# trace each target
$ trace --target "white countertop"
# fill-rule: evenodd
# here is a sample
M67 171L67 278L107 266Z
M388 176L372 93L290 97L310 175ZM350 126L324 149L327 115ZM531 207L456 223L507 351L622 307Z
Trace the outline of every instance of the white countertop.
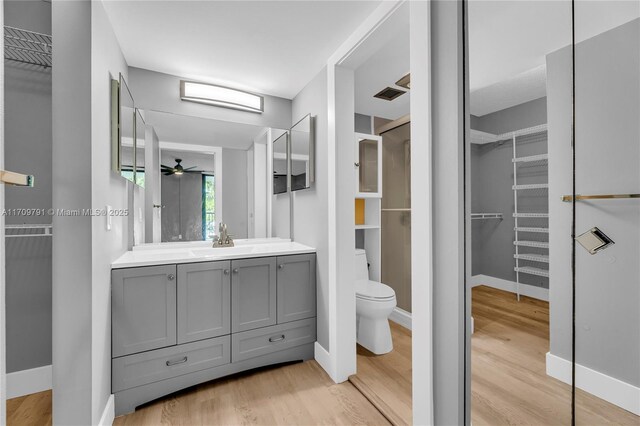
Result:
M257 239L235 240L235 247L211 248L211 241L150 244L138 245L131 251L126 252L111 264L112 269L128 268L132 267L212 261L251 258L312 253L316 252L314 248L285 239L274 238L270 239Z

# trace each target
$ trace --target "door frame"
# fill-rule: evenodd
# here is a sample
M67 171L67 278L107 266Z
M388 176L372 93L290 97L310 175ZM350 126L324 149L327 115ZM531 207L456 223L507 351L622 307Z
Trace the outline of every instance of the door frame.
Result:
M0 214L0 424L6 424L6 339L5 335L6 331L5 306L6 302L5 281L5 218L3 214ZM0 69L0 170L4 170L4 120L5 116L4 111L4 65ZM5 195L4 185L0 183L0 212L3 212L5 207ZM0 25L4 28L4 1L0 0ZM0 50L4 52L4 37L0 37Z
M354 126L353 71L343 66L347 58L384 22L406 1L385 1L367 18L330 58L327 64L328 158L328 180L329 314L329 334L330 352L325 351L316 344L316 359L337 383L356 373L356 320L353 258L355 247L354 202L355 195L354 186L343 182L354 179L353 172L354 154L351 143L355 131ZM410 1L410 65L412 76L411 115L422 118L411 123L412 140L422 141L412 145L412 163L422 167L412 167L411 176L413 182L422 182L420 186L412 185L412 323L413 335L412 358L420 361L412 366L413 420L415 424L434 424L434 398L432 328L433 253L432 176L431 78L432 2ZM442 378L447 382L455 378Z

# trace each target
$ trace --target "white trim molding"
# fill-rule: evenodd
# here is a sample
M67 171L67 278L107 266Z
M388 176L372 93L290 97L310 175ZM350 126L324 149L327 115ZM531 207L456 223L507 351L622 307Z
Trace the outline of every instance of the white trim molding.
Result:
M576 364L576 387L626 410L640 416L640 388L627 383L589 368L582 365ZM546 374L567 384L571 384L571 375L572 367L571 362L565 359L547 352L546 357Z
M107 403L105 407L102 415L98 424L98 426L111 426L115 419L115 407L114 396L115 395L111 394L108 399Z
M404 310L400 308L396 307L393 311L389 317L389 321L390 320L407 329L412 331L412 318L411 313Z
M471 287L482 285L510 292L515 294L519 284L515 282L485 275L480 274L472 276L471 283ZM545 301L549 301L549 290L541 287L538 287L521 283L519 286L519 291L521 295Z
M7 392L6 397L9 399L40 392L47 390L52 389L52 366L50 365L39 367L6 374L6 380Z
M324 347L319 343L315 341L314 350L314 357L316 361L324 370L328 373L333 370L332 363L332 359L330 353L326 351Z

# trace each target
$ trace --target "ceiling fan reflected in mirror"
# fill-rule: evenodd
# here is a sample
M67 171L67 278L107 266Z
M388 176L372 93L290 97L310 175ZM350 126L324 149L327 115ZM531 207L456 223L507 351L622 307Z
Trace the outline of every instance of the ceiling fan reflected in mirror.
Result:
M180 176L185 173L202 173L206 171L202 170L194 170L199 166L194 166L185 168L181 165L182 159L176 158L176 165L172 167L161 165L162 171L165 176L173 175Z

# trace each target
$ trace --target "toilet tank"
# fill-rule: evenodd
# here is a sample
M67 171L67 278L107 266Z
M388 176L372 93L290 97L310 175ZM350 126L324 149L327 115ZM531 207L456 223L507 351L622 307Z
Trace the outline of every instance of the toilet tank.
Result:
M367 259L365 250L361 249L356 249L355 262L355 277L356 281L365 280L369 279Z

